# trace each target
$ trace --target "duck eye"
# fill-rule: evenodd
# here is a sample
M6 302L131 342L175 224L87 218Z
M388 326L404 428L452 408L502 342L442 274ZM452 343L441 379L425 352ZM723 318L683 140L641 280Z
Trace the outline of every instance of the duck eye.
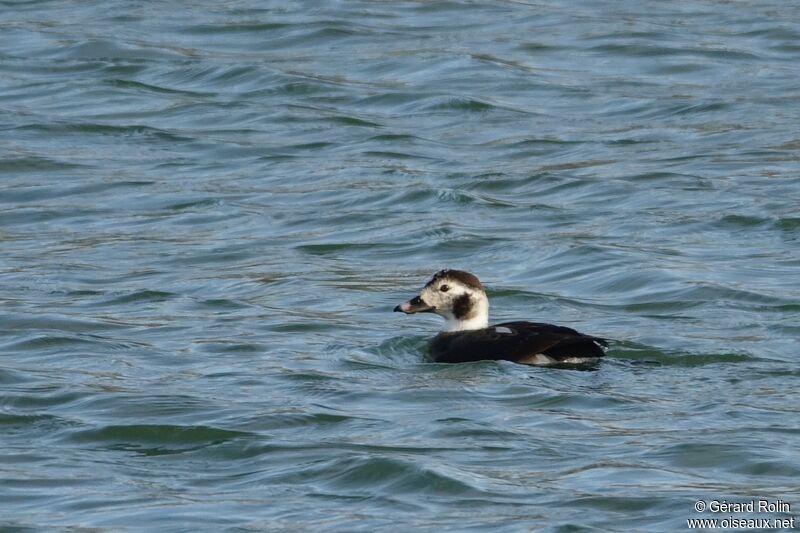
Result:
M444 284L440 286L439 289L441 292L445 292L449 291L449 286L445 284Z

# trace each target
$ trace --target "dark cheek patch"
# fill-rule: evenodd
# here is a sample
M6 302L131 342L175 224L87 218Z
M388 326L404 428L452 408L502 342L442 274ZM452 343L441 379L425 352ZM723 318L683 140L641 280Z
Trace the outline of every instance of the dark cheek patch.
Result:
M462 294L454 300L453 311L456 318L460 320L467 318L471 314L472 308L472 303L469 294Z

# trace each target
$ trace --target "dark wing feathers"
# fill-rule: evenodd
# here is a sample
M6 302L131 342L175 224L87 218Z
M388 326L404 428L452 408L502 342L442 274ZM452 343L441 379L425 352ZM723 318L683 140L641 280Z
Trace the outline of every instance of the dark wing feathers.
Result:
M516 361L535 354L544 354L557 360L573 357L600 357L604 355L603 346L607 346L607 342L603 339L582 334L570 328L541 323L523 322L509 322L478 330L439 334L431 342L430 348L433 358L438 362L464 362L484 360L507 360Z

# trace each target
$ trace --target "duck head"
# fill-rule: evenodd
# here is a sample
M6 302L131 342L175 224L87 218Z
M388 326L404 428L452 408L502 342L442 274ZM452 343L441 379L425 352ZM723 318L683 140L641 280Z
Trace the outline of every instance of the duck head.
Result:
M431 279L422 289L419 295L395 307L394 311L409 314L426 312L438 314L446 320L443 331L449 332L480 329L488 327L488 298L478 278L470 273L459 270L446 269L438 272Z

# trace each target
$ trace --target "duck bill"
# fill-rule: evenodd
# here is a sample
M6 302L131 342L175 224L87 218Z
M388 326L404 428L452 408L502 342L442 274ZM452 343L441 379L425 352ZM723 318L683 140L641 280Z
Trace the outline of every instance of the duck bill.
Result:
M422 300L419 295L410 300L399 305L394 308L394 312L402 312L407 314L411 314L425 312L432 312L433 308Z

